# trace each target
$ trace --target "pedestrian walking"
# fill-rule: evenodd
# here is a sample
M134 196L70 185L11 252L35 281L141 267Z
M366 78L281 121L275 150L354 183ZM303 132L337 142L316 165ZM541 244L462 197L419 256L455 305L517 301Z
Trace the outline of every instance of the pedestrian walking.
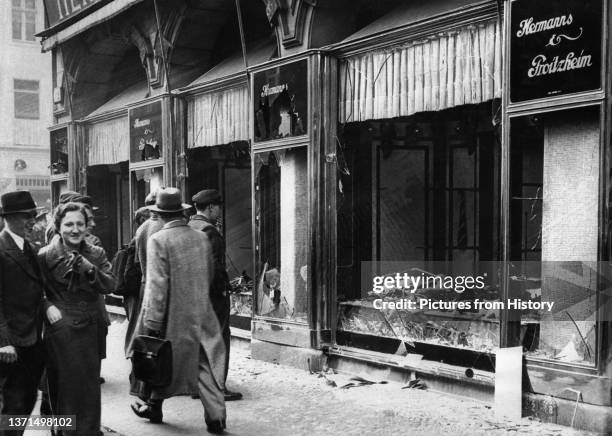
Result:
M54 224L59 233L39 252L38 256L47 285L48 307L46 311L45 334L45 343L48 355L47 374L51 411L57 415L76 415L76 430L70 434L89 436L99 434L101 405L99 376L100 372L100 361L104 356L105 349L104 320L100 317L99 295L109 293L114 287L114 279L109 261L103 248L89 244L85 239L87 232L87 213L83 205L78 203L69 203L58 206L55 213Z
M0 234L0 415L30 415L36 401L38 384L44 367L44 350L41 339L43 300L43 282L35 254L35 249L31 246L26 237L33 227L36 214L36 206L29 192L25 191L13 191L0 196L0 215L4 219L5 227ZM0 435L5 436L21 435L23 430L12 431L0 430Z
M182 213L191 206L181 203L181 192L175 188L166 188L157 193L156 204L150 209L158 213L164 224L161 230L151 236L147 245L147 265L145 289L142 312L143 332L165 338L172 343L173 370L171 383L166 387L153 389L151 398L162 399L177 395L191 395L198 392L204 408L204 415L208 432L218 434L223 433L226 419L226 411L223 393L225 373L226 348L222 337L220 324L210 301L210 288L214 273L214 264L211 244L206 235L189 227Z
M125 342L125 351L127 359L132 356L132 343L135 336L139 334L136 327L143 322L140 317L142 306L146 276L147 258L146 254L148 241L151 235L160 230L164 224L155 211L150 211L150 217L139 226L131 243L135 249L135 267L141 270L141 283L137 294L125 297L128 310L128 324ZM133 372L130 375L130 393L140 399L143 403L136 402L132 404L131 408L137 416L150 419L153 423L159 423L162 419L161 411L163 399L151 399L151 388L145 383L135 378ZM156 191L152 191L145 199L145 206L154 206L156 199Z
M217 222L221 217L222 205L223 201L220 192L214 189L206 189L199 192L192 197L197 213L190 218L189 225L196 230L204 232L207 236L212 246L214 261L214 275L211 286L210 293L211 302L222 329L222 334L227 351L226 356L224 375L224 395L225 401L233 401L242 399L242 393L229 391L226 384L229 365L231 335L230 328L230 285L225 263L226 253L224 239L217 226Z

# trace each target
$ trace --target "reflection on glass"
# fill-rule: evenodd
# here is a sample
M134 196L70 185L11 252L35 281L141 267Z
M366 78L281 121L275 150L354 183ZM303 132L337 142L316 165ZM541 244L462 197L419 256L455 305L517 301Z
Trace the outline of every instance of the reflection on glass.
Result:
M308 202L307 152L305 147L255 154L256 200L257 251L258 285L258 314L266 316L303 322L307 322L308 267Z

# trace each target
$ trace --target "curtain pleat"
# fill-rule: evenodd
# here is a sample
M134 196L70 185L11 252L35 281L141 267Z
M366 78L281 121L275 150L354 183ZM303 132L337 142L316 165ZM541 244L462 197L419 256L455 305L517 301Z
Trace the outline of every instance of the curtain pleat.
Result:
M89 147L88 165L115 164L120 162L129 160L129 122L127 117L122 117L89 125L87 128L87 135Z
M193 148L226 144L237 141L248 140L249 136L249 119L248 90L246 85L234 88L200 94L196 96L188 102L188 148Z
M340 103L339 114L341 123L406 116L423 111L435 111L466 104L473 104L501 97L502 39L499 23L495 20L469 26L391 49L383 49L357 55L343 60L340 66Z

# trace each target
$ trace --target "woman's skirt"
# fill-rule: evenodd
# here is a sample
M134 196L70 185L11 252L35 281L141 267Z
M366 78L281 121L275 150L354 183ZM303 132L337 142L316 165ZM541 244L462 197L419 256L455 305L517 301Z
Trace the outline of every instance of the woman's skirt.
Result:
M62 434L90 436L97 435L100 429L101 397L99 378L100 372L100 359L104 349L104 339L103 331L106 326L102 324L98 305L96 301L73 304L56 304L62 313L62 319L52 325L46 322L44 339L48 355L48 372L49 394L51 407L53 415L74 415L76 419L76 429Z

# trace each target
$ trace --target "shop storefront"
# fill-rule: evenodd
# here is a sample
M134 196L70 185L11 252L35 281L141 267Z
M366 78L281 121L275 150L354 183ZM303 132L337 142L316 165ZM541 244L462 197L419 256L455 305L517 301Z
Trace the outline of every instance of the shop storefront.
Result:
M252 357L317 369L323 363L349 371L385 367L400 380L419 377L436 389L492 400L499 347L523 347L523 412L561 423L602 431L610 420L612 377L610 370L606 263L612 251L609 239L610 123L606 56L608 9L601 0L555 2L443 0L428 2L359 3L355 8L322 9L314 2L298 2L290 11L268 1L265 12L277 39L253 44L236 53L237 46L212 45L197 32L205 32L195 19L178 44L184 46L171 88L162 86L164 71L139 38L135 39L149 82L138 99L124 100L119 111L103 111L55 126L51 133L54 199L62 189L77 187L115 204L117 245L130 233L125 218L141 207L147 194L159 186L180 186L187 201L202 188L217 188L224 197L222 229L227 249L227 267L232 283L232 326L251 330ZM404 272L428 282L415 293L411 287L373 287L373 278L392 277ZM446 308L403 310L380 307L377 299L393 304L426 299L453 303ZM498 305L511 299L557 305L550 313L533 307L518 312ZM465 291L465 281L444 285L444 278L461 276L483 281L481 286ZM481 301L484 307L460 308L454 303ZM194 41L203 46L197 58L190 50ZM80 180L85 155L87 180ZM110 191L100 180L115 180Z
M187 200L202 189L218 189L223 198L223 209L219 224L225 241L226 251L226 267L230 281L230 325L250 332L253 309L253 289L256 275L253 268L251 168L252 164L249 131L249 105L250 99L244 60L241 53L236 53L221 62L178 92L185 101L187 126L186 133L186 161L185 188ZM246 62L251 65L267 61L275 54L275 43L270 38L251 44Z

